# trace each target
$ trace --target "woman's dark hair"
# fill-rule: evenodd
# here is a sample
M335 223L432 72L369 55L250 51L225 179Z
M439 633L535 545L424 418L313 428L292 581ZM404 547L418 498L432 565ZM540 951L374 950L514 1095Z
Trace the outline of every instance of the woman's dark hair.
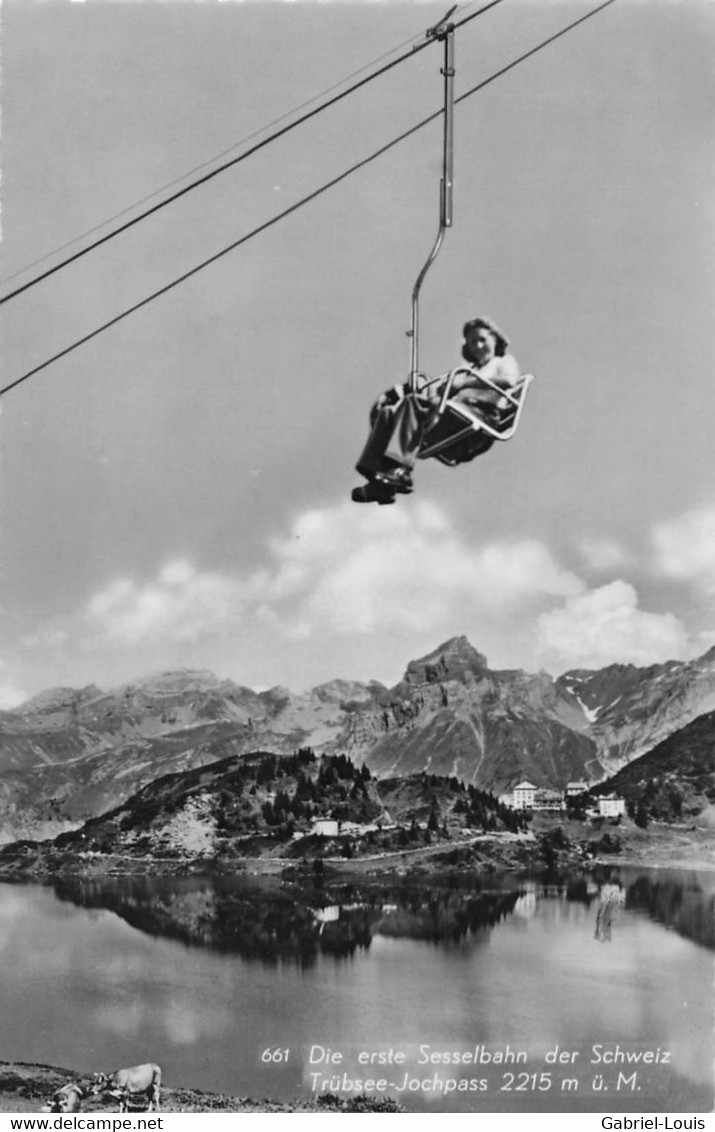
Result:
M467 335L473 330L479 328L483 328L489 331L496 338L495 355L500 357L505 355L509 344L507 339L490 319L483 317L477 317L465 323L463 329L463 335L465 342L462 348L462 355L465 360L474 364L476 360L471 354L466 342Z

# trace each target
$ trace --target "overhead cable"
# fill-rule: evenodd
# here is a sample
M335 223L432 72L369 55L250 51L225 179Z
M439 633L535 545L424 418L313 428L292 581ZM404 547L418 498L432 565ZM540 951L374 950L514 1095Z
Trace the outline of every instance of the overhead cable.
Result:
M326 96L368 69L373 67L414 41L412 36L346 76L237 141L211 157L189 169L81 233L6 276L0 279L0 286L9 282L85 239L182 182L244 145Z
M414 54L430 46L434 41L434 37L426 37L408 51L319 105L252 146L248 150L224 163L122 224L28 281L0 297L0 305L10 301L109 241L230 168L240 163L297 127L321 113L390 70L412 58ZM491 0L475 12L455 23L455 28L462 26L500 4L504 0Z
M89 341L182 283L329 190L441 116L444 112L441 108L333 178L265 222L154 292L104 323L89 333L0 389L0 397ZM605 0L600 5L555 33L472 87L457 98L454 104L461 103L578 26L613 4L616 0Z

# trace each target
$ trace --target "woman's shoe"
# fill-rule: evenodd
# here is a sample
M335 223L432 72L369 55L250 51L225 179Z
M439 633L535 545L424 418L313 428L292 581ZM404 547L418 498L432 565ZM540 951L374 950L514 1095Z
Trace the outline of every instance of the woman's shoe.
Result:
M372 480L365 484L352 490L351 497L352 501L359 503L366 503L375 502L381 505L393 504L395 501L395 491L385 484L381 483L376 480Z

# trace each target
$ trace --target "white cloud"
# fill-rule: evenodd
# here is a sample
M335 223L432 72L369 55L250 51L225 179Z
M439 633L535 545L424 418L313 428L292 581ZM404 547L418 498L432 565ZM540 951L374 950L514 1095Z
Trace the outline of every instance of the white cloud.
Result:
M184 560L175 560L164 566L156 580L140 584L130 579L116 579L91 598L86 607L85 616L90 626L111 640L129 645L160 640L186 642L235 628L243 616L249 596L243 582L215 572L200 572Z
M692 510L680 518L657 526L652 534L656 555L656 567L663 575L692 582L709 595L715 594L715 507Z
M270 607L288 606L281 616L291 635L306 637L318 632L345 634L397 629L427 632L459 617L465 625L476 616L493 617L543 598L579 593L583 583L557 564L546 547L534 540L472 545L457 534L443 511L422 501L413 507L359 511L349 505L308 513L297 520L289 537L272 544L275 566L265 589Z
M621 579L608 585L567 599L563 607L541 614L536 621L537 646L542 662L554 671L575 667L597 668L614 663L652 664L683 656L688 652L687 632L681 622L670 613L656 614L639 609L637 595L633 586Z
M627 563L628 557L623 548L613 541L604 539L583 539L579 546L579 550L587 565L594 570L603 571L613 570Z
M200 571L181 558L165 565L154 580L115 579L90 599L85 610L86 622L105 640L128 647L191 642L206 636L221 637L250 624L278 637L300 639L391 631L440 632L445 624L469 625L475 619L496 621L518 610L542 608L545 599L576 595L584 583L557 563L547 548L535 539L484 544L468 541L455 530L445 513L434 505L420 502L407 508L357 510L351 503L308 512L297 517L287 535L271 541L267 565L246 577Z
M116 578L92 597L84 609L84 626L90 625L90 647L121 647L126 665L131 648L137 648L136 669L173 662L178 647L187 660L196 641L212 655L236 656L238 628L241 642L267 656L293 643L308 642L313 650L352 637L356 647L408 648L410 635L421 640L463 632L510 663L540 664L554 671L572 667L598 667L616 662L650 664L692 653L684 624L673 614L641 610L634 587L622 579L589 591L578 576L562 567L545 544L531 538L483 541L471 531L455 527L446 511L424 500L410 500L392 508L357 508L348 502L299 514L285 534L270 541L261 569L243 575L201 570L181 557L167 561L152 579ZM710 528L702 513L656 531L662 568L701 580L712 564L705 550ZM593 563L614 563L623 554L617 545L604 542L581 546ZM676 556L684 528L689 532L689 557Z

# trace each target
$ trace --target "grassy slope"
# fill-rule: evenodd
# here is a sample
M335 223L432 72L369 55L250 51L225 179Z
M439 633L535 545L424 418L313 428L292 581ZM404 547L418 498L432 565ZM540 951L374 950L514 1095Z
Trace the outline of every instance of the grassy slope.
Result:
M243 1097L235 1097L184 1088L161 1088L161 1111L178 1113L245 1112L401 1112L401 1108L392 1101L371 1101L357 1097L347 1103L329 1095L323 1098L280 1103L266 1099L259 1100ZM54 1066L9 1062L0 1062L0 1113L38 1113L57 1088L79 1079L77 1073ZM116 1111L116 1105L99 1097L87 1097L81 1111L103 1113Z

